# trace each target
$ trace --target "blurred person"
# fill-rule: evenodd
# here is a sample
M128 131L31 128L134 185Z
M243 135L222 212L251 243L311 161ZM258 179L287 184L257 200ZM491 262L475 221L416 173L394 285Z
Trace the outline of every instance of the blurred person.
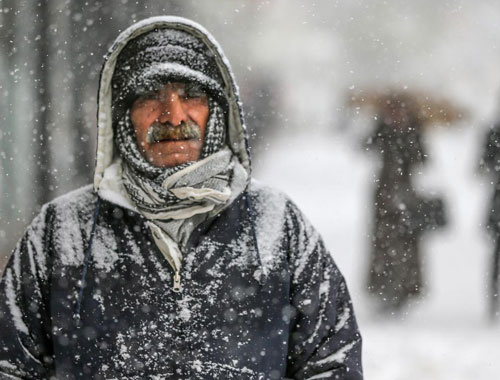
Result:
M411 96L403 94L393 93L382 98L378 106L379 121L374 134L369 140L369 147L382 154L381 168L376 183L374 198L374 222L368 282L368 290L378 299L381 310L388 312L398 311L413 297L421 293L423 287L421 254L419 247L423 232L444 225L444 207L441 199L426 199L417 193L412 182L412 170L415 165L423 163L426 157L421 139L421 131L423 124L419 119L418 106Z
M500 308L499 299L499 284L500 262L500 123L497 123L488 131L480 166L482 170L492 175L493 179L492 184L495 185L492 198L489 209L488 218L486 225L487 229L491 234L494 240L495 246L493 253L491 262L492 266L490 281L490 316L495 319L499 317Z
M4 272L0 287L0 378L41 379L170 379L362 379L361 340L345 281L324 246L321 237L286 196L251 179L247 136L237 89L226 57L212 36L200 25L178 17L156 17L141 21L121 33L106 56L100 79L98 107L98 142L94 183L48 203L28 228L15 249Z

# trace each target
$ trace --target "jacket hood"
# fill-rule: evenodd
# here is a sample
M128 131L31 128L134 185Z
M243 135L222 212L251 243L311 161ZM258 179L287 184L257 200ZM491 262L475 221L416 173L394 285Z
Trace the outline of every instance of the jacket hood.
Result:
M227 142L229 147L238 158L250 177L251 166L248 145L248 137L243 115L239 93L229 62L215 38L202 26L190 20L174 16L160 16L149 18L136 23L125 30L118 36L107 53L101 73L99 87L97 121L98 129L96 163L94 177L94 190L98 192L106 168L111 164L114 158L118 154L114 144L112 122L112 80L118 56L127 43L141 35L157 28L164 28L184 31L200 39L214 56L223 81L223 93L228 103L227 128Z

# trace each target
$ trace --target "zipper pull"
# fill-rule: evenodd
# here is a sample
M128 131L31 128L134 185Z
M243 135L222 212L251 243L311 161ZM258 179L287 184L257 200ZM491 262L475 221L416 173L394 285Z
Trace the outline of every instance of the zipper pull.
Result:
M180 292L181 286L181 277L179 271L176 271L174 275L173 287L173 291L177 293Z

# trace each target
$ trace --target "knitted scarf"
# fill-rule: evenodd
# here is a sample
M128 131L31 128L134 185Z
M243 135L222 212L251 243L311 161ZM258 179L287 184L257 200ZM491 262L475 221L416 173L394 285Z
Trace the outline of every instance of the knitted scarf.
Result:
M207 218L210 211L219 211L231 197L232 190L236 190L238 195L243 189L242 185L246 180L246 174L242 176L244 171L239 162L229 149L223 145L225 133L225 121L223 111L216 101L209 99L210 113L200 161L193 163L187 163L170 168L162 168L154 166L143 157L139 150L128 110L117 124L115 131L115 142L121 157L123 184L136 207L146 218L161 227L179 246L184 247L191 232L200 223ZM208 214L201 218L196 218L182 228L183 223L175 223L171 221L186 219L198 214Z
M244 190L247 184L248 174L241 163L226 144L226 114L227 100L222 89L223 81L213 55L198 38L185 32L168 29L155 29L130 41L119 55L113 78L113 122L114 142L119 155L109 173L120 177L115 183L120 182L134 206L147 220L156 244L175 271L174 281L177 289L183 252L194 229L202 222L219 213L236 199ZM135 99L143 94L156 91L169 81L192 82L199 84L208 94L209 112L200 160L186 163L169 168L156 167L144 158L139 149L130 116L130 109Z

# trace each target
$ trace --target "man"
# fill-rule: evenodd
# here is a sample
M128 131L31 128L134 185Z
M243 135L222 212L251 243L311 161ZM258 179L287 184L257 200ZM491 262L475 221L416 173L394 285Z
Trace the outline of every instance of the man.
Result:
M0 291L0 378L43 379L353 379L362 379L360 338L346 285L320 238L293 203L283 195L250 180L250 165L245 128L236 86L226 58L212 36L199 25L177 17L156 17L139 22L122 33L112 46L103 67L99 91L98 142L94 187L85 187L47 204L29 227L14 252L3 276Z

